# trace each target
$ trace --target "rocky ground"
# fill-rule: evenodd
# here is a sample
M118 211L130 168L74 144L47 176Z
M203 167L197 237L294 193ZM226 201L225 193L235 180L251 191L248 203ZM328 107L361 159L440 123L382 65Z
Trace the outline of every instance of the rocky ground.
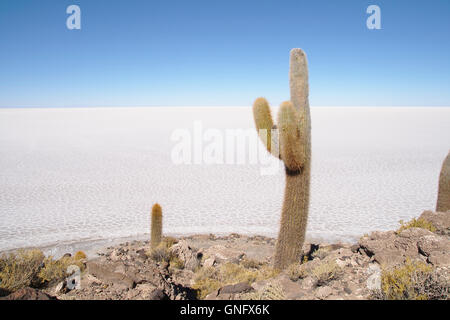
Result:
M303 246L302 262L294 265L281 273L271 269L275 239L259 236L247 236L234 234L224 237L216 237L212 235L199 235L166 240L167 248L156 254L149 251L149 243L144 241L129 242L102 250L98 258L85 260L86 269L82 272L80 288L69 290L66 282L55 283L40 291L28 288L11 294L3 299L37 298L76 299L144 299L156 300L171 299L178 300L203 298L224 300L236 299L371 299L382 287L382 272L400 267L406 263L418 261L432 268L444 284L443 290L448 293L450 278L450 211L443 213L425 212L420 216L434 226L433 232L423 228L410 227L400 231L375 232L364 236L355 244L340 244L308 243Z

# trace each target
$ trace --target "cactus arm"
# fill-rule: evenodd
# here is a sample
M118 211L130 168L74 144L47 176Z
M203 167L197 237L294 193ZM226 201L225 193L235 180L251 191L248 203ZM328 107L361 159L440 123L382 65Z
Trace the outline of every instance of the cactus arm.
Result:
M283 103L280 107L278 115L278 125L280 140L280 153L285 165L290 172L296 172L301 170L305 162L306 156L302 147L299 123L300 120L298 115L291 102L288 101Z
M256 99L253 105L253 112L255 124L259 136L262 142L265 146L268 152L277 157L279 157L279 152L277 131L272 129L276 129L276 126L273 121L269 105L266 99L261 97L261 98Z

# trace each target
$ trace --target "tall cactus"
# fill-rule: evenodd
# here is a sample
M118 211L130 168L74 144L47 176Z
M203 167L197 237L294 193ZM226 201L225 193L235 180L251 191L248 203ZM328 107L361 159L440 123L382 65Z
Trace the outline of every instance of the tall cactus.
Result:
M151 215L151 248L153 249L157 247L160 243L162 238L162 210L161 206L157 203L153 205Z
M273 123L269 105L264 98L258 98L253 105L254 120L261 139L271 154L279 157L285 163L286 181L279 233L275 251L274 264L275 268L282 270L292 263L299 261L306 230L309 205L311 148L311 125L308 95L309 95L307 61L305 53L300 49L291 49L290 56L290 90L291 100L281 104L278 114L278 126Z
M441 170L439 180L439 186L437 204L436 211L441 212L445 212L450 210L450 151L447 156L442 165L442 169Z

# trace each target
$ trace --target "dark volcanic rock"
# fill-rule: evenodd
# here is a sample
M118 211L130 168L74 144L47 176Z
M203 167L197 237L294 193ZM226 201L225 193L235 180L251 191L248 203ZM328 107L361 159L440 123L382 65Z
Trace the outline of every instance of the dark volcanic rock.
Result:
M169 300L169 298L168 296L163 290L159 289L155 289L150 293L149 298L149 300Z
M10 291L3 288L0 288L0 297L3 297L8 295L12 293Z

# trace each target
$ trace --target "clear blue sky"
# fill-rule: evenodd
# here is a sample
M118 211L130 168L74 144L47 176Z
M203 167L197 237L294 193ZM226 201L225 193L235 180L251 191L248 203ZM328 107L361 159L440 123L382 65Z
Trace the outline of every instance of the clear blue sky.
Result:
M274 105L289 98L288 81L289 50L294 47L304 48L308 56L310 71L310 101L312 106L406 106L450 106L450 0L421 1L379 0L252 1L214 0L203 1L187 0L174 1L100 0L0 0L0 107L49 107L210 105L215 106L250 105L257 96L265 96ZM67 30L66 25L66 9L71 3L81 7L81 30ZM381 30L366 29L367 8L371 3L381 7Z

